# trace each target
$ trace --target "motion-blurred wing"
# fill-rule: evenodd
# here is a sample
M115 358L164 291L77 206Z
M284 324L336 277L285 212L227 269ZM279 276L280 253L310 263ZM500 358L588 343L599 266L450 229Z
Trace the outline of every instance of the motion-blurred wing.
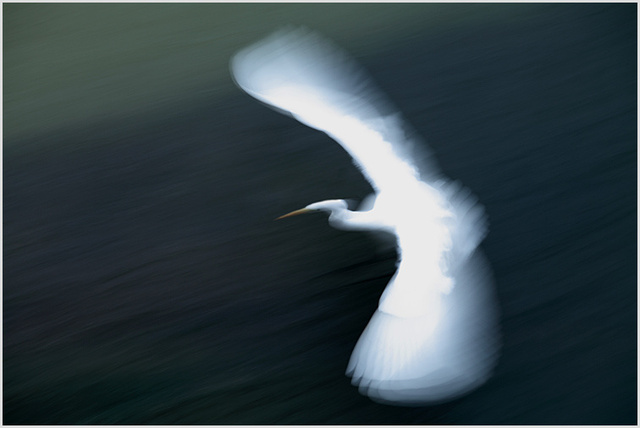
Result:
M280 110L290 114L302 123L326 133L340 143L376 190L388 189L392 190L418 179L430 179L436 176L436 168L427 151L383 94L377 90L363 70L347 54L327 40L316 34L304 29L289 29L280 31L241 51L232 59L231 70L237 84L250 95Z
M389 218L397 240L400 262L399 269L383 293L379 307L355 347L347 371L361 392L377 400L399 404L421 404L451 399L476 387L487 379L495 363L499 341L496 316L489 275L476 249L486 231L483 212L472 196L457 185L438 180L437 171L425 148L401 119L397 112L350 57L325 39L303 28L278 32L238 53L232 60L232 73L238 85L252 96L294 117L304 124L325 132L341 144L377 192L376 207L365 215L376 217L372 224L381 229Z
M460 396L483 384L490 376L497 360L500 343L496 302L490 273L481 252L476 252L453 274L456 285L449 294L443 294L429 306L436 307L439 314L427 313L423 316L409 317L396 316L378 309L362 334L351 356L347 370L353 384L359 387L360 392L377 401L394 404L413 405L431 404L449 400Z

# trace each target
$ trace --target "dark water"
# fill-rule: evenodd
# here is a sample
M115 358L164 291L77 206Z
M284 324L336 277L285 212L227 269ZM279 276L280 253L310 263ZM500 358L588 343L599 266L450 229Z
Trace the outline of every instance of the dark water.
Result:
M326 137L264 107L237 90L224 95L201 94L162 113L76 124L53 132L24 133L4 141L4 424L635 424L637 411L637 285L636 4L535 6L529 19L472 22L428 33L414 30L397 48L357 55L384 89L428 141L444 172L472 189L486 207L492 228L483 248L493 268L502 315L504 349L494 377L480 389L451 403L421 408L399 408L376 404L358 394L343 373L352 349L394 268L394 254L377 254L375 241L365 234L340 232L329 227L322 215L275 223L272 218L320 199L363 197L371 190L339 146Z

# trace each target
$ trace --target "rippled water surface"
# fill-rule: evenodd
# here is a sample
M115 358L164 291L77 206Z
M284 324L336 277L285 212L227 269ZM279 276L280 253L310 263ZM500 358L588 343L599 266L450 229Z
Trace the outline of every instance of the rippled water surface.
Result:
M4 424L635 424L637 395L636 5L286 5L4 5ZM482 247L493 268L502 315L503 350L494 378L473 393L449 403L424 408L399 408L376 404L358 394L344 374L349 355L394 268L395 254L381 251L370 235L333 230L321 214L274 223L273 218L323 198L364 198L371 190L345 153L329 138L259 104L233 86L226 66L233 51L286 23L301 23L317 28L353 52L426 139L445 173L469 187L486 207L492 229Z

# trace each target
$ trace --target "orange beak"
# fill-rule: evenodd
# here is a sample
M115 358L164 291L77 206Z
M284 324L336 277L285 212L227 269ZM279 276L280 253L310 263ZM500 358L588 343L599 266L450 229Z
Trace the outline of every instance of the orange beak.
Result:
M314 211L312 210L304 208L302 209L296 210L292 212L288 213L277 218L275 220L283 219L284 218L302 214Z

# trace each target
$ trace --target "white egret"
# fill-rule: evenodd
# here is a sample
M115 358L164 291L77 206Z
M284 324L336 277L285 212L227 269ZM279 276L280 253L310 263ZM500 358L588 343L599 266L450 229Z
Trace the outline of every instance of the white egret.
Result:
M347 54L319 35L305 29L284 29L237 53L231 61L231 72L239 87L257 99L332 137L349 153L375 192L362 211L351 211L344 200L328 200L314 203L282 217L313 211L327 211L331 225L339 229L385 231L396 235L398 257L397 270L382 294L378 307L356 345L347 368L347 373L361 392L375 400L391 404L416 405L444 401L461 395L479 386L488 378L497 358L498 330L491 280L476 249L486 232L483 210L469 192L443 179L422 143L402 120L397 111L374 86L360 67Z

